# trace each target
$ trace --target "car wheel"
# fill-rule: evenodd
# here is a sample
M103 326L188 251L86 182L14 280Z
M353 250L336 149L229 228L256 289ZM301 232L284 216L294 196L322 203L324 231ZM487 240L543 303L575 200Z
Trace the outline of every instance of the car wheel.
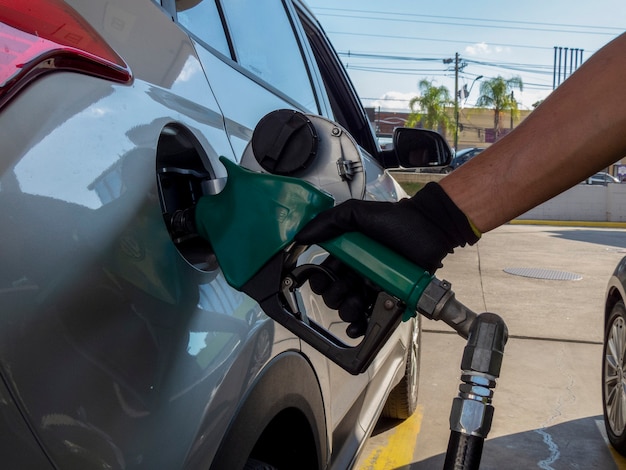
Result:
M421 360L421 317L419 314L415 320L405 368L405 374L401 381L396 385L390 394L384 407L382 413L382 417L405 420L409 418L415 411L417 407L420 364Z
M626 308L623 301L618 301L613 308L606 326L603 350L603 406L605 426L608 438L613 447L622 455L626 455Z
M277 470L276 467L257 460L255 459L248 459L243 469L244 470Z

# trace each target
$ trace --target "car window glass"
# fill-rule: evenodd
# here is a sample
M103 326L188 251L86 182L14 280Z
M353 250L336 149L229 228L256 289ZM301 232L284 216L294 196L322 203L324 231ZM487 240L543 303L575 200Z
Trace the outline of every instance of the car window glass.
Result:
M223 9L237 60L240 65L299 103L307 110L317 112L316 102L308 72L294 31L282 1L277 0L229 0L222 3Z
M220 16L216 5L215 0L176 0L177 18L179 23L205 43L225 55L230 57L230 53L227 39L225 34Z

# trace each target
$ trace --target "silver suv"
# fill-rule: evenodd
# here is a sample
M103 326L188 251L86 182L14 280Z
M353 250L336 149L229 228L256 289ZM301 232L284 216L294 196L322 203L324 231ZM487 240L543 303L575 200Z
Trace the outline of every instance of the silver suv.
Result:
M292 109L334 120L350 132L361 148L367 179L366 198L394 201L405 193L383 169L388 153L381 152L359 100L325 34L307 7L300 0L21 0L0 5L0 214L0 453L11 468L62 469L228 469L249 468L305 469L350 468L381 413L405 419L416 407L419 364L419 321L402 323L365 373L352 376L266 316L253 300L228 286L206 241L173 233L167 222L173 211L191 206L208 185L226 175L220 156L239 162L259 119L274 109ZM339 336L346 326L312 294L303 290L304 304Z

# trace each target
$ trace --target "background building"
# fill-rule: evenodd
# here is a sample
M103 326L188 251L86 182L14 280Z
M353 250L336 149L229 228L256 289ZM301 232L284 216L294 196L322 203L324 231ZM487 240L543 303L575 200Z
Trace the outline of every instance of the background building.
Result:
M474 147L487 147L497 140L493 126L494 120L493 109L481 108L461 108L459 113L458 150ZM385 138L390 138L397 127L405 127L409 113L385 111L374 108L365 108L371 123L378 136ZM519 110L519 115L512 120L509 112L504 112L501 119L502 127L499 138L505 135L520 124L532 111L528 110ZM626 158L623 159L605 170L622 181L626 180ZM440 129L439 131L446 139L451 148L454 147L454 133ZM455 113L451 106L448 110L451 116Z
M459 149L474 147L487 147L496 140L495 132L493 126L493 110L484 108L461 108L459 112L459 119L458 144ZM391 136L395 127L404 127L410 113L384 111L374 108L365 108L371 123L379 136ZM511 129L515 127L529 115L531 111L527 110L520 110L518 116L511 121L510 114L505 112L502 120L503 124L500 136L506 135ZM454 137L453 132L447 132L443 129L439 130L453 148ZM455 113L452 107L448 109L451 116Z

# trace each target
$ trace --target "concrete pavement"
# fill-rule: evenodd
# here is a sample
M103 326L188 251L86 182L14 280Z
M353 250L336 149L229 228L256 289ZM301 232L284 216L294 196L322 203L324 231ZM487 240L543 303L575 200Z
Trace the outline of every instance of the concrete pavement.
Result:
M506 321L510 335L500 378L495 391L495 414L492 429L485 444L481 469L609 469L626 468L625 460L615 455L606 444L602 434L601 371L603 331L603 304L607 281L617 263L626 253L626 228L614 228L519 225L506 225L486 234L477 245L458 250L447 258L437 276L450 281L458 299L476 312L489 311L500 314ZM422 355L418 412L405 426L411 426L413 434L402 434L402 442L398 444L398 427L382 422L362 455L357 469L383 469L400 468L418 470L442 467L449 434L448 419L451 403L458 390L460 360L465 341L452 333L446 325L423 320ZM580 280L553 280L508 274L521 267L531 274L561 273ZM394 457L385 454L392 440Z

